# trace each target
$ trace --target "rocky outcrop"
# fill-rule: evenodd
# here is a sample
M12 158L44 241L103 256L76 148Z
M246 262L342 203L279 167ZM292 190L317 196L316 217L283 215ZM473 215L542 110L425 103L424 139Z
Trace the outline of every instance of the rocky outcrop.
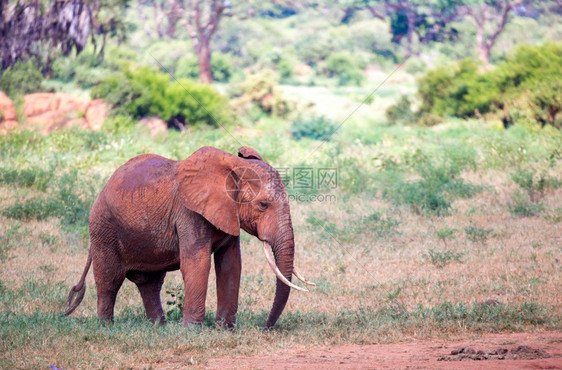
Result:
M158 117L154 116L150 117L143 118L139 120L138 124L145 126L149 129L151 138L158 135L167 133L168 126L166 122Z
M48 133L56 129L75 127L75 126L96 131L100 130L104 120L106 119L110 106L102 100L85 101L69 94L63 93L35 93L24 96L23 113L26 123L24 126L34 128L45 133Z
M7 95L0 91L0 133L4 133L10 130L14 129L18 127L17 116L15 106L13 102Z

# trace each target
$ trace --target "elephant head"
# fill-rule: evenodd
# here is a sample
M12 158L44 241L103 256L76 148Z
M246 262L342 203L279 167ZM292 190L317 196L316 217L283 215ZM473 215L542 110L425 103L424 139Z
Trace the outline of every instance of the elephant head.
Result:
M217 228L230 235L239 236L241 228L262 241L267 260L277 277L275 298L265 328L273 327L286 305L291 288L307 291L291 283L292 273L307 284L313 285L297 273L294 267L294 236L287 193L279 173L262 159L256 151L247 147L240 148L238 157L212 147L203 147L182 162L178 168L177 180L178 192L186 207L200 214ZM272 260L266 245L271 247L273 254Z

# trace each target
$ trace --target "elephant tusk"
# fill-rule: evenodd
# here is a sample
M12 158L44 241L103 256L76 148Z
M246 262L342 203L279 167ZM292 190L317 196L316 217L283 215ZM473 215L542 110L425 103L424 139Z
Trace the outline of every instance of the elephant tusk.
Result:
M297 290L308 292L307 288L302 288L290 282L280 271L276 265L275 261L274 261L270 255L265 241L263 241L263 246L265 255L268 263L270 267L274 272L278 279L279 279L285 284L288 286Z
M311 286L316 286L316 284L307 280L294 268L293 271L293 273L295 276L296 277L304 283Z

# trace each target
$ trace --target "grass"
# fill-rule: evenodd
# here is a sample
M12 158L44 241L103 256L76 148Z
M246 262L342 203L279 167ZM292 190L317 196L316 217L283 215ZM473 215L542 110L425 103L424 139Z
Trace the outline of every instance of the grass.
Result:
M96 297L92 274L88 275L85 299L71 318L59 317L70 287L78 281L86 260L88 245L85 223L90 205L112 171L132 157L146 151L181 160L203 145L212 145L234 153L240 145L222 130L206 129L151 138L144 128L125 129L116 133L94 133L76 130L56 132L48 136L21 131L0 138L0 368L44 368L52 364L60 368L176 367L205 364L210 357L280 352L330 344L395 342L415 338L444 337L502 331L561 330L562 296L553 293L561 287L559 231L562 205L562 190L556 186L545 187L540 196L541 209L532 215L514 218L512 195L519 191L531 205L530 194L511 176L520 168L542 167L536 171L553 184L560 180L562 138L559 132L544 130L528 132L517 126L505 131L472 122L454 121L431 129L385 125L352 117L332 139L310 154L318 142L309 138L297 141L290 138L291 122L263 119L255 123L256 135L229 129L241 143L253 147L276 168L338 168L338 186L334 189L313 189L306 195L333 194L338 201L292 202L291 208L296 240L296 265L305 276L319 285L309 293L293 292L274 331L262 331L274 294L274 280L256 239L242 233L243 268L237 329L231 331L215 330L216 291L213 273L210 278L205 324L195 328L181 328L177 297L183 293L180 272L169 273L161 294L170 323L164 327L153 326L145 319L140 297L134 285L126 281L117 299L115 324L106 328L96 318ZM483 303L492 298L500 303L492 306ZM376 98L369 110L381 103ZM291 195L301 190L290 188Z

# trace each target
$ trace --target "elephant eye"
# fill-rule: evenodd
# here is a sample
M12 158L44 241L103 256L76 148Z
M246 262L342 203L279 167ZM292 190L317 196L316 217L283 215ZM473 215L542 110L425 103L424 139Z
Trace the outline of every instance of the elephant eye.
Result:
M259 207L263 210L267 209L268 205L266 202L259 202Z

